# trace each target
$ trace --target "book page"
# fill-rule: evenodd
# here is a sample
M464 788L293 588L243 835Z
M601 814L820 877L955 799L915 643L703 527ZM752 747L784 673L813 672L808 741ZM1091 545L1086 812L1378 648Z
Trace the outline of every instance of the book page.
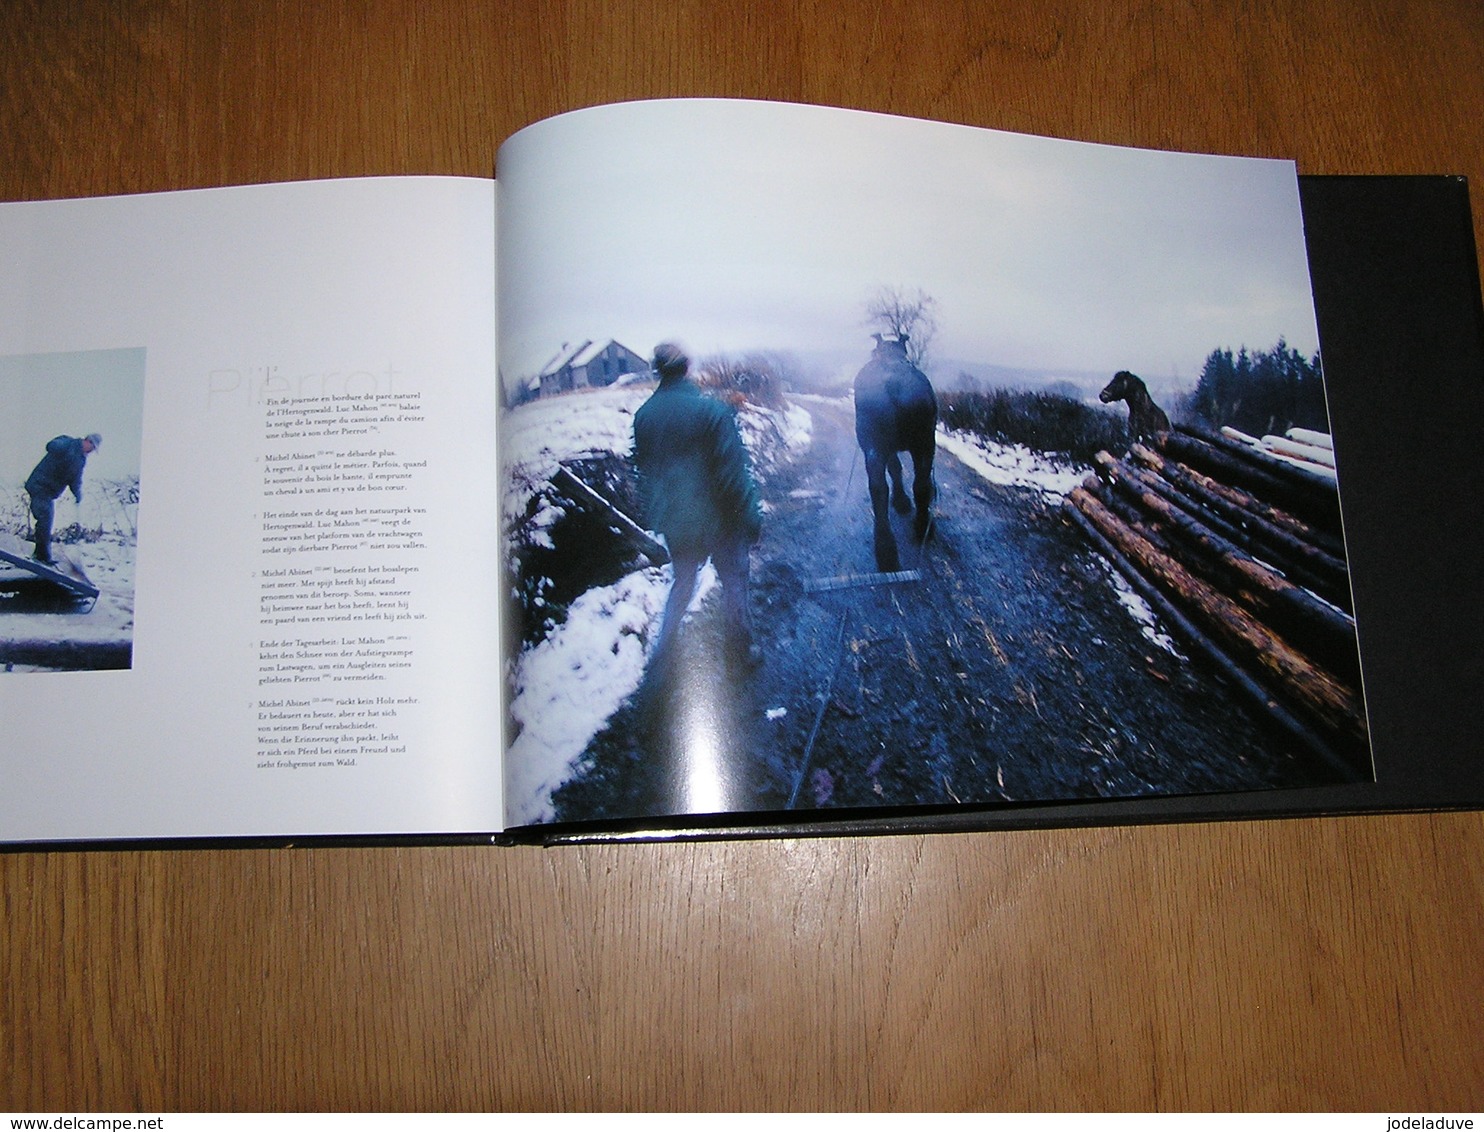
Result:
M822 818L881 808L989 806L1263 790L1370 780L1372 770L1296 172L1291 162L1133 150L817 107L679 99L593 108L528 127L501 146L500 347L506 560L513 579L507 801L510 824L586 822L725 813Z
M0 710L16 740L0 751L0 838L7 840L476 832L499 827L493 532L484 518L494 508L494 187L488 180L391 178L276 185L0 206L0 388L8 407L0 437L5 513ZM75 581L72 591L34 563L44 544ZM80 473L80 499L66 480Z

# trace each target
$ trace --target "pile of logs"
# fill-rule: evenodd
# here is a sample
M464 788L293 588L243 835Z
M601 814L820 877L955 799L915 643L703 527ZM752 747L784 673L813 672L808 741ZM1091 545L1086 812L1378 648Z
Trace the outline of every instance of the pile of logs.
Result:
M1332 440L1329 434L1300 428L1291 428L1284 436L1267 435L1260 438L1248 435L1227 425L1220 430L1222 436L1241 443L1306 470L1331 482L1336 480L1335 462Z
M1135 444L1123 460L1100 452L1097 472L1067 498L1068 514L1192 652L1211 662L1266 715L1347 778L1367 772L1369 756L1356 634L1334 477L1230 437L1180 425L1150 446Z

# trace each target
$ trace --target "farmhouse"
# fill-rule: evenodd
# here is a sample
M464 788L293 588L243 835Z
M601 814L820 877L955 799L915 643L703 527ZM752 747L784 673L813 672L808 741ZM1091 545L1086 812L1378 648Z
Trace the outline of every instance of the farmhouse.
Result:
M585 388L606 387L625 374L646 372L649 368L647 360L611 338L607 343L600 346L587 339L575 347L566 344L545 364L532 386L538 397Z

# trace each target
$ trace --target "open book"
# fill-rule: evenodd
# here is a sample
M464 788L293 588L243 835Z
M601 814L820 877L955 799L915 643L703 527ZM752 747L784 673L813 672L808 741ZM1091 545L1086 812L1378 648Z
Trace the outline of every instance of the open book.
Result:
M1287 162L1129 150L817 107L707 100L600 106L531 125L502 145L496 180L394 177L0 205L0 719L0 842L152 839L505 838L990 826L1481 804L1484 786L1463 745L1477 723L1478 535L1439 523L1478 491L1471 439L1481 409L1479 305L1465 185L1451 178L1301 179Z

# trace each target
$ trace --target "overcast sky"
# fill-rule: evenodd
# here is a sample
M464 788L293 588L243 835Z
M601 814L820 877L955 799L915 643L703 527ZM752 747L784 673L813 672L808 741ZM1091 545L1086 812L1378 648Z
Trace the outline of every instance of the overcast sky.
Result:
M139 473L145 362L145 351L141 348L60 353L0 356L0 394L6 409L0 416L0 483L19 487L45 453L46 443L58 435L82 437L95 432L103 436L103 445L88 459L87 478L118 479Z
M659 339L678 338L695 353L763 349L869 351L864 302L883 285L922 290L937 299L936 357L1029 368L1136 372L1193 379L1212 348L1271 347L1280 335L1306 355L1318 349L1293 164L1098 146L843 110L741 101L677 100L592 108L540 123L513 136L499 151L501 360L507 378L531 375L564 343L615 338L645 355Z

